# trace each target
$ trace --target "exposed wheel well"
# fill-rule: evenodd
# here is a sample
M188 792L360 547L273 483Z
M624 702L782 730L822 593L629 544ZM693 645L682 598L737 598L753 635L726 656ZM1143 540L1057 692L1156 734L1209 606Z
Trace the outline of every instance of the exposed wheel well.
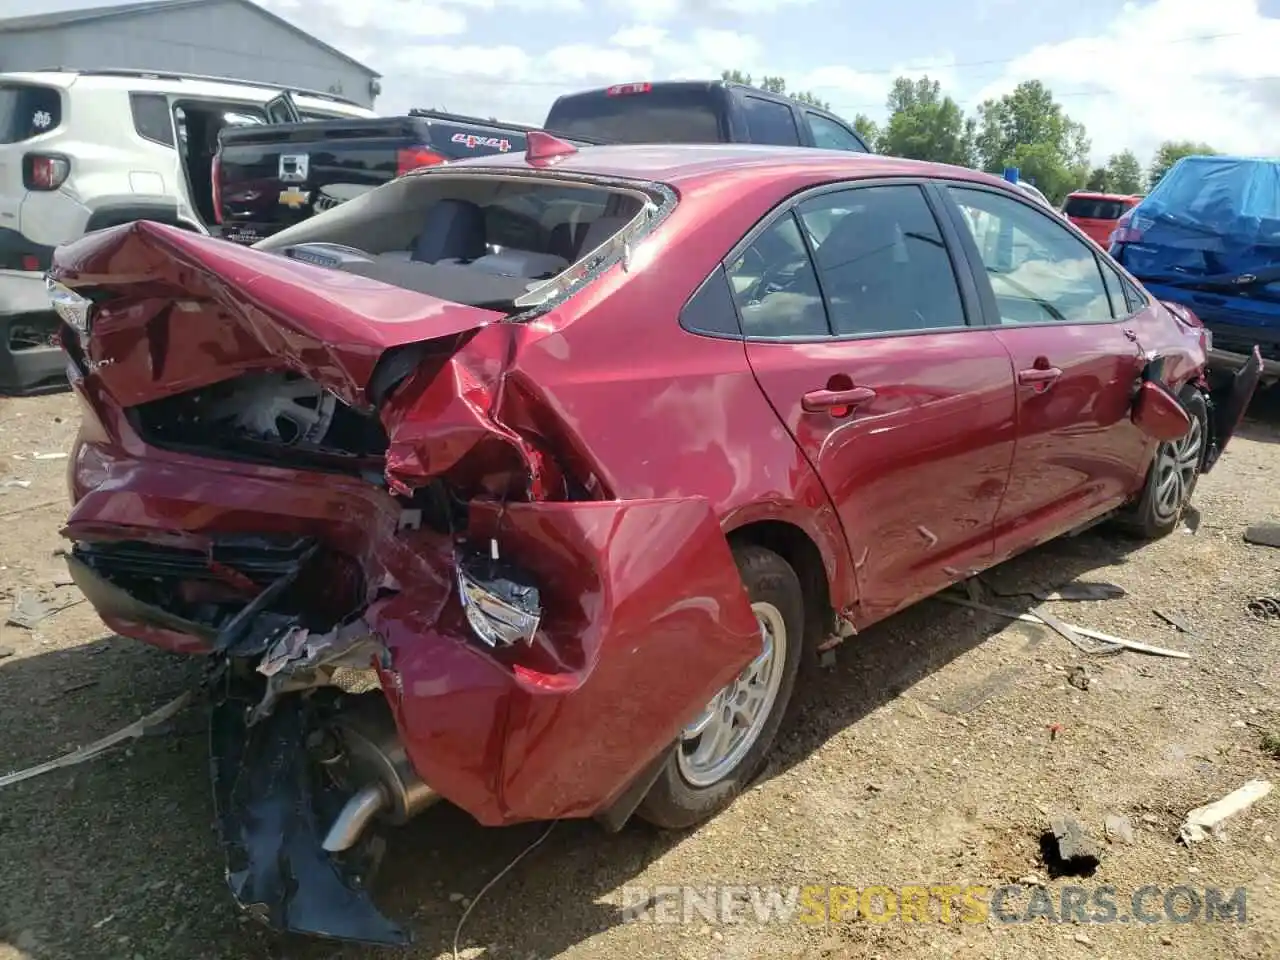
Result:
M795 571L800 581L804 599L806 640L811 654L834 630L834 613L831 605L829 585L821 552L811 538L800 528L784 521L760 521L747 524L731 531L728 536L732 545L753 544L766 548L780 555Z

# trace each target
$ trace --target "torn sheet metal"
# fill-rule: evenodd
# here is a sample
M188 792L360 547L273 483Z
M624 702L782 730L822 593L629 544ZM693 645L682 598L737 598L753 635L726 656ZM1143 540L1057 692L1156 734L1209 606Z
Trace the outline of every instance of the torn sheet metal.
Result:
M254 698L223 691L215 696L210 719L211 768L218 822L227 859L227 882L237 903L251 915L274 928L290 932L372 944L405 945L411 941L408 932L379 913L362 884L359 857L332 857L322 848L323 835L348 798L319 776L305 746L311 726L306 717L307 704L302 698L287 698L262 722L250 728L244 720Z
M267 680L265 692L250 716L249 726L258 723L271 712L280 697L289 692L331 685L350 693L362 693L379 689L380 683L376 668L385 650L364 620L356 620L322 634L314 634L299 626L290 627L266 652L255 670Z

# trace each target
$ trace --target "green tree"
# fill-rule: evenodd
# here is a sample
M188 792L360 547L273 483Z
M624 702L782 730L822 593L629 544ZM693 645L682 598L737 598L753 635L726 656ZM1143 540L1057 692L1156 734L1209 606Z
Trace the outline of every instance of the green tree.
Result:
M1148 178L1148 189L1153 188L1170 168L1180 159L1187 156L1204 155L1216 155L1218 151L1204 143L1191 141L1166 141L1158 147L1149 169Z
M1014 90L1000 98L986 101L979 107L975 146L979 163L989 172L998 173L1008 166L1017 166L1023 178L1031 180L1055 204L1060 203L1067 193L1086 183L1090 175L1088 160L1090 141L1083 125L1071 119L1054 99L1050 90L1039 80L1030 80L1019 84Z
M966 120L962 110L952 98L942 94L939 82L926 77L915 80L902 76L895 80L887 100L889 118L879 141L879 151L888 155L967 166L974 165L974 125Z
M879 127L872 119L864 114L858 113L853 120L853 126L856 131L863 139L869 148L878 151L881 134Z
M775 76L763 76L758 84L754 82L751 74L735 69L722 71L722 79L727 82L741 83L749 86L753 86L770 93L786 96L798 102L814 106L823 110L830 110L830 104L809 91L790 91L784 78Z
M1106 167L1097 167L1090 170L1086 185L1086 189L1097 192L1110 192L1111 174L1110 170Z
M1109 192L1124 194L1139 194L1143 192L1144 184L1143 170L1137 157L1131 150L1125 150L1110 157L1107 166Z

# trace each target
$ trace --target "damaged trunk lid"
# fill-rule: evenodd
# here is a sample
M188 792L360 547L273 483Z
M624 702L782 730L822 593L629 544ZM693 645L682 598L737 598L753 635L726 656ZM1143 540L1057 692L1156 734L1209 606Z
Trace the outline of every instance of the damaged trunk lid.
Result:
M354 273L243 248L158 223L139 221L97 232L58 250L50 275L53 299L71 332L63 344L81 372L95 380L125 409L206 386L239 374L285 369L305 376L354 407L368 407L377 402L369 390L379 360L393 347L457 337L503 319L502 311L452 302Z

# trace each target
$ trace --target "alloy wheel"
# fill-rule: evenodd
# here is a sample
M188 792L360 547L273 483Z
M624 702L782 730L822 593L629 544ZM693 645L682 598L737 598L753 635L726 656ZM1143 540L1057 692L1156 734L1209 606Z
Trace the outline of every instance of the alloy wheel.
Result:
M1154 480L1155 484L1154 509L1157 516L1166 521L1176 516L1185 506L1198 471L1202 454L1203 440L1203 429L1199 417L1192 416L1189 431L1180 439L1160 444L1156 457Z
M784 618L780 610L771 603L755 602L751 606L760 627L762 646L760 654L731 682L714 697L699 716L683 730L677 758L678 769L684 780L694 787L712 786L732 774L757 741L773 710L782 681L789 639Z

